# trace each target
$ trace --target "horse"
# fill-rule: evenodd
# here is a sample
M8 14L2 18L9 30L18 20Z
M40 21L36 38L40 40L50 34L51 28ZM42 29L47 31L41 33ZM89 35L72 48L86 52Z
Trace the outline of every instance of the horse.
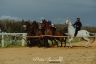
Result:
M24 23L26 26L26 30L25 31L27 32L27 36L38 36L40 34L39 31L39 27L37 22L35 21L31 22L27 21ZM33 37L27 37L27 46L30 47L39 45L39 39L41 38L37 37L39 38L35 37L37 38Z
M58 48L59 43L60 44L62 45L59 47L62 47L63 45L62 46L63 42L64 42L64 47L66 47L66 43L67 37L57 37L60 36L67 36L67 35L61 32L57 31L54 32L54 36L58 36L56 37L54 37L55 42L56 42Z
M50 38L48 36L48 39L46 35L51 35L51 32L47 30L49 30L48 24L47 26L47 21L44 20L42 24L41 25L42 28L40 30L39 25L36 21L34 21L31 23L26 23L28 24L27 27L28 25L27 29L29 29L27 31L28 35L26 36L40 36L35 38L30 37L32 38L29 37L28 39L29 43L28 41L29 46L37 46L42 47L40 46L48 47L48 42L46 41ZM41 36L44 35L46 36Z
M71 48L72 46L71 42L75 37L74 37L75 29L72 24L70 20L68 18L65 22L66 25L67 23L68 28L68 32L69 40L68 41ZM87 37L90 37L90 32L89 32L86 30L79 30L77 36L76 37L78 37L82 38L86 41L87 41L85 45L85 47L89 47L91 43L90 44L90 39Z
M54 39L56 43L57 41L57 45L58 47L58 43L57 40L62 41L60 40L64 41L63 40L62 38L56 38L52 37L53 35L57 36L61 36L63 35L59 32L53 30L51 24L50 26L46 20L44 20L43 23L39 24L35 21L31 22L27 21L26 23L25 21L26 28L27 36L40 36L35 38L28 37L27 40L27 46L32 47L33 46L37 46L38 44L39 47L44 46L45 47L49 47L48 41L50 41L51 39L52 43L52 47L53 45L53 41ZM62 47L62 43L61 41L61 45Z
M35 38L35 37L29 37L27 38L27 46L32 47L32 46L39 46L40 48L43 45L44 46L47 47L48 45L46 41L47 41L47 38L45 36L42 36L42 35L49 35L49 31L48 34L47 33L46 31L47 31L47 28L46 28L46 21L43 22L42 24L41 27L43 27L43 28L41 28L40 30L39 25L36 21L30 22L29 21L25 22L25 25L26 25L26 30L25 31L27 32L27 36L40 36ZM44 44L44 45L43 44Z
M48 45L48 40L49 42L52 42L52 46L54 46L56 44L58 48L58 44L61 44L61 47L62 47L62 42L64 42L66 47L66 38L60 38L60 37L52 37L52 36L65 36L66 35L58 31L56 31L56 27L52 25L48 24L48 22L42 23L45 24L45 27L44 28L45 28L45 31L43 31L44 32L44 35L49 35L49 36L45 36L45 39L44 40L45 40L45 44L47 44ZM55 44L54 44L55 41ZM44 25L43 26L44 26Z

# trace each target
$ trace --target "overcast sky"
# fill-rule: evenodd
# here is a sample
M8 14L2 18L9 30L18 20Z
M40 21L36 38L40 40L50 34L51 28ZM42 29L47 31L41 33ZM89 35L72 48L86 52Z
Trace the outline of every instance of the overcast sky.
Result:
M79 16L81 19L81 23L82 21L83 25L96 25L96 0L0 0L0 18L8 17L18 19L16 18L30 19L34 19L39 20L43 18L45 18L49 20L52 20L53 23L64 23L64 22L67 16L68 17L69 17L73 20L71 21L75 21L77 16Z

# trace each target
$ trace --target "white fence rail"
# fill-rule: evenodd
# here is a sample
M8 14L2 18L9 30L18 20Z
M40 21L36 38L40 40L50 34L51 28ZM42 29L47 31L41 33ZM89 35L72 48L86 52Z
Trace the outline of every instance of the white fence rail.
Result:
M26 38L37 38L47 36L58 38L70 37L68 36L57 36L47 35L35 36L27 36L27 33L0 33L1 39L1 47L4 47L5 46L4 41L5 43L4 36L7 35L13 36L22 35L19 37L22 37L21 42L21 46L25 46L26 42ZM89 36L92 37L90 38L95 37L96 40L96 33L91 33L95 36Z
M1 39L1 47L4 47L5 46L4 41L5 43L4 36L13 36L22 35L19 37L22 37L21 42L21 46L24 46L26 42L26 39L25 41L27 34L28 33L0 33Z

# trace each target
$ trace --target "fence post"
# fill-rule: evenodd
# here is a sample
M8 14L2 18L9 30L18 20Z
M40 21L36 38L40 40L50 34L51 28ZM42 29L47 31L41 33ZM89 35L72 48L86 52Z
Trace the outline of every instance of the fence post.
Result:
M25 46L26 42L26 39L27 33L23 33L22 38L22 46Z
M4 34L2 34L2 38L1 43L2 43L2 47L4 47Z

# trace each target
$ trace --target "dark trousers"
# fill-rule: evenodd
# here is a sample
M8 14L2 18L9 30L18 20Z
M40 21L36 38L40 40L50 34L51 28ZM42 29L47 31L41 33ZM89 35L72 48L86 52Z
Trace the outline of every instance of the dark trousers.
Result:
M78 33L78 31L81 29L79 28L78 30L78 27L75 31L74 37L76 37Z

